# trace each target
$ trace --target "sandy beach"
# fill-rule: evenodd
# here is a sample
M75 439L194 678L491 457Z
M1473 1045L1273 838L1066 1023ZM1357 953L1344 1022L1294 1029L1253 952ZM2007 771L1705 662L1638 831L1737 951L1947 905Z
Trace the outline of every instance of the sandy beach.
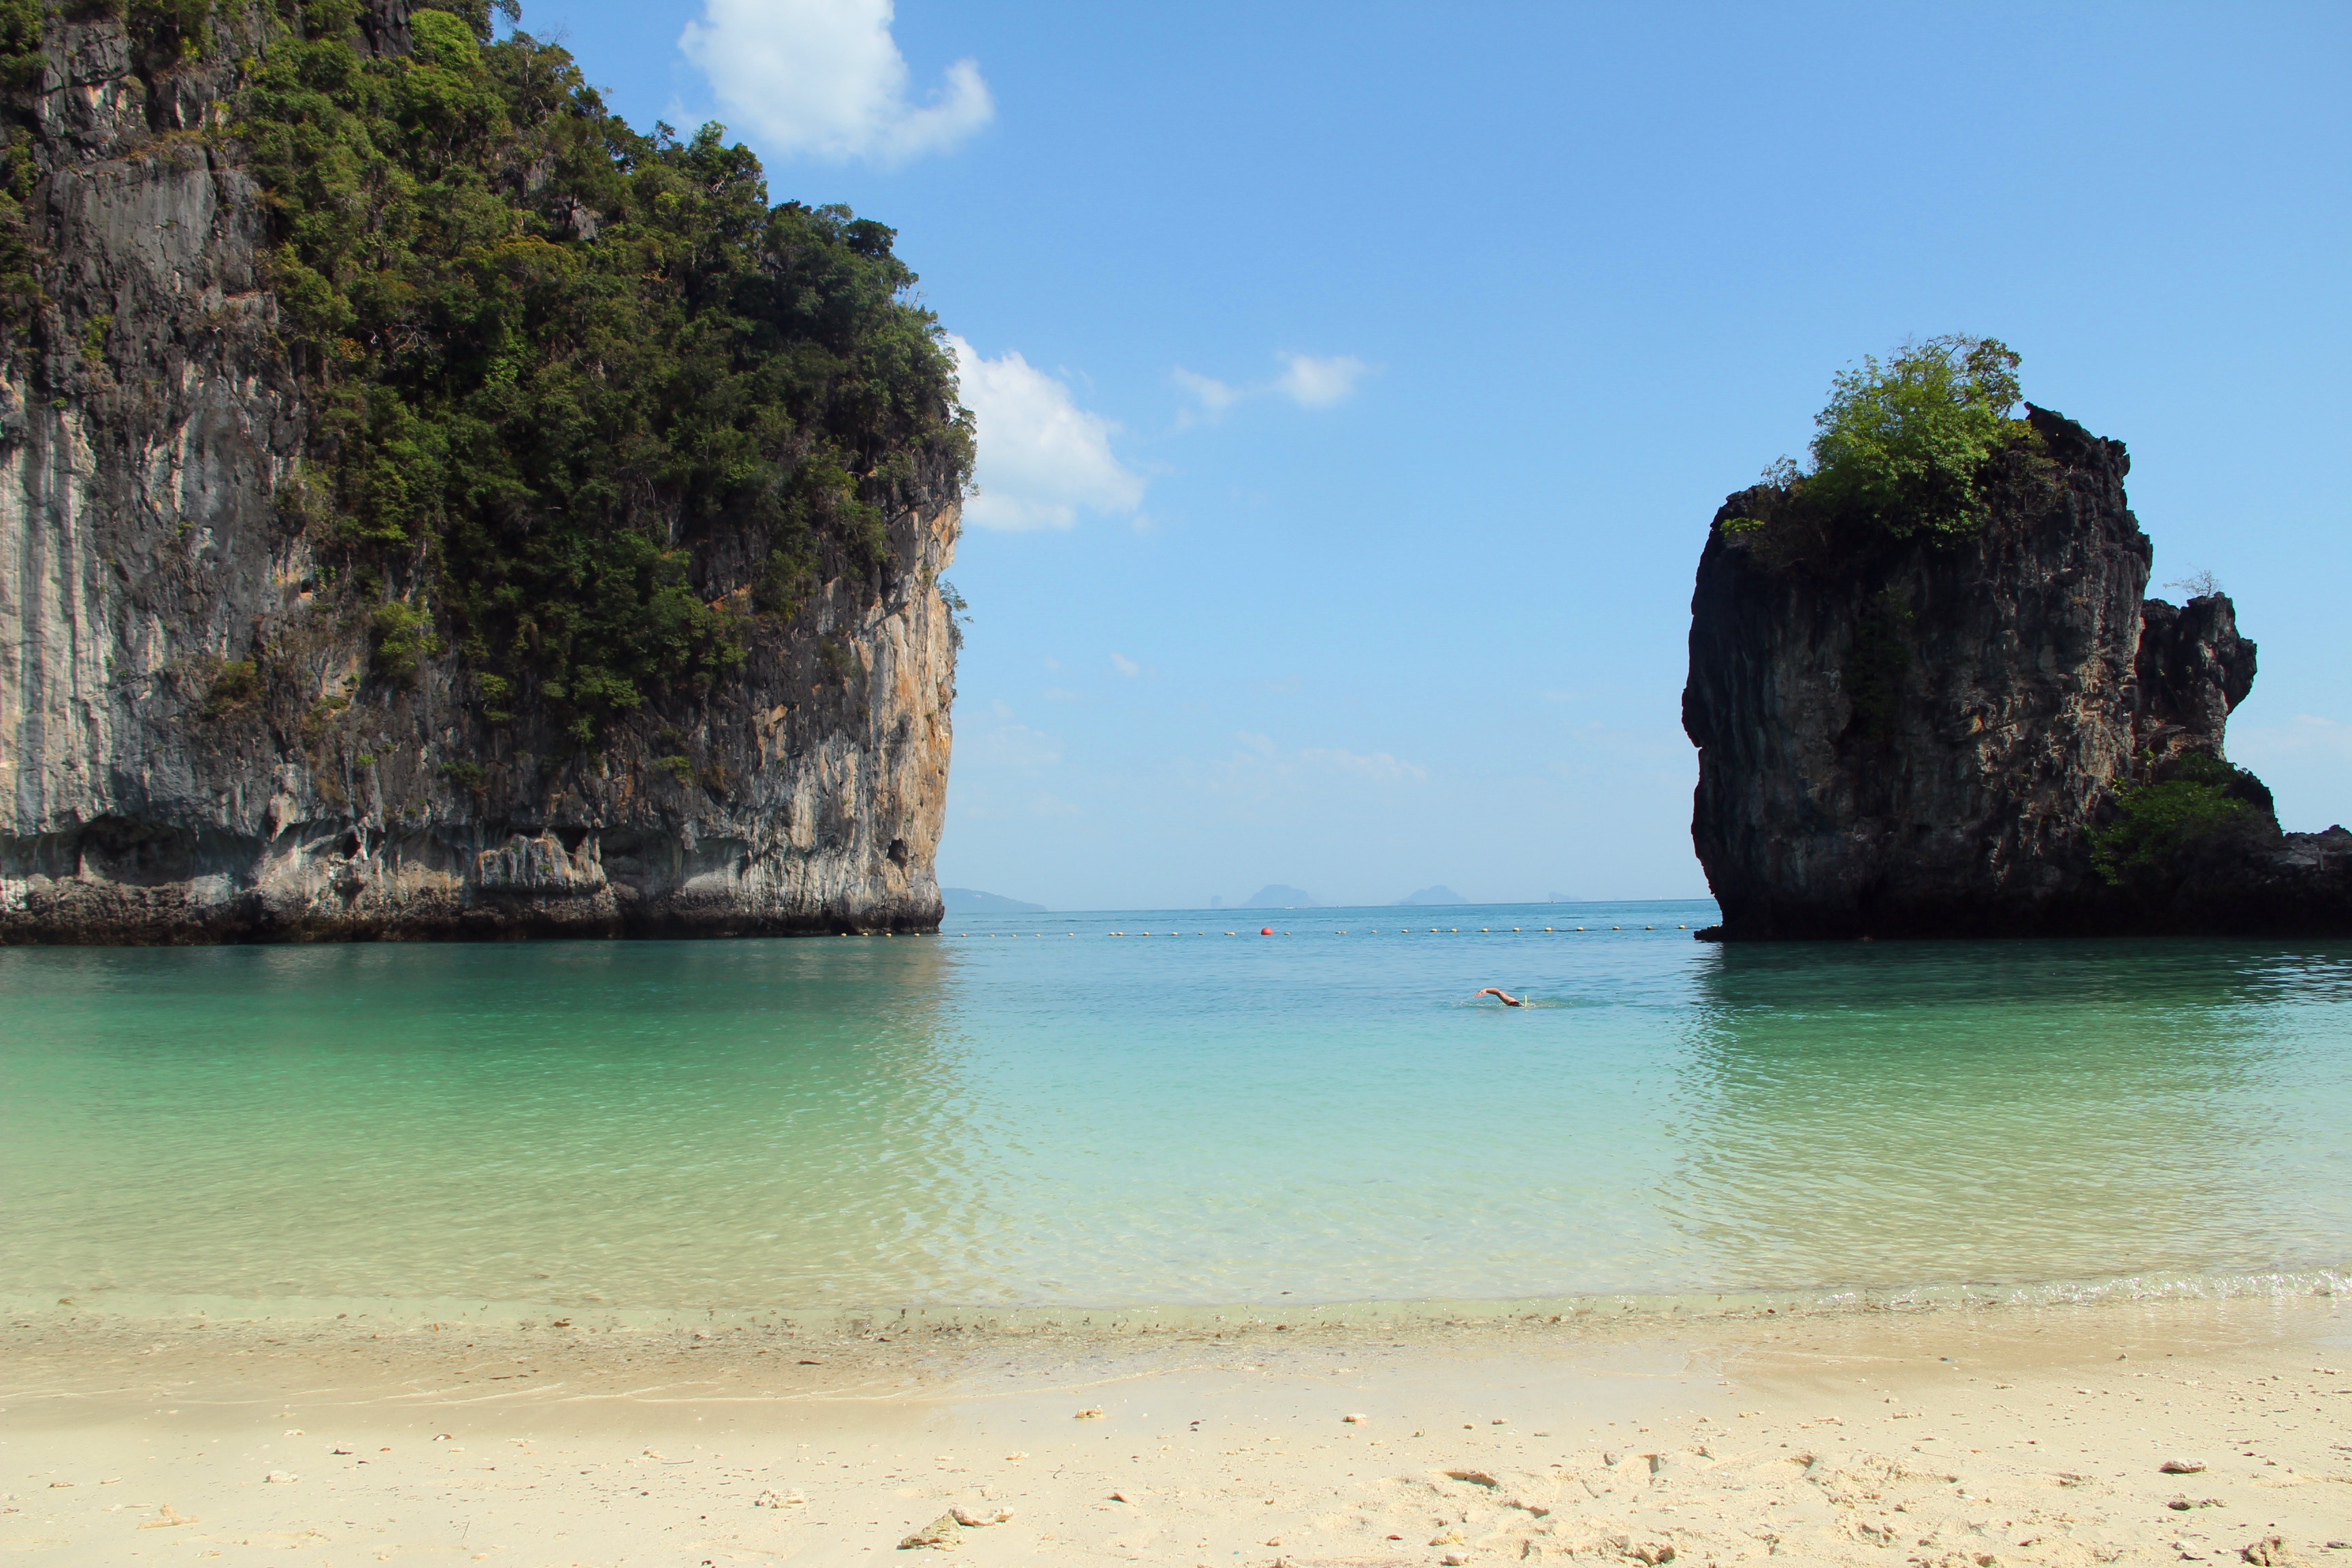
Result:
M1688 1321L1234 1322L1139 1335L1048 1328L996 1335L890 1321L824 1331L748 1325L664 1330L139 1321L56 1314L13 1325L0 1414L8 1461L0 1547L23 1563L481 1562L539 1565L836 1563L950 1549L975 1563L1423 1564L1562 1557L1601 1562L2053 1564L2352 1560L2352 1321L2330 1297L1758 1315Z

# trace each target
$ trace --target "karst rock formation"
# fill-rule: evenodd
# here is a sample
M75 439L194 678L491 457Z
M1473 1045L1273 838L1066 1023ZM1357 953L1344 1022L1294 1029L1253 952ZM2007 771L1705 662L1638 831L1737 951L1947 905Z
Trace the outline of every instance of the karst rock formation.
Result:
M282 342L284 302L269 283L270 212L228 126L256 51L268 47L273 7L222 4L203 48L159 67L102 7L48 9L37 81L19 94L36 178L24 203L44 295L0 369L0 942L134 942L535 935L726 935L935 929L941 909L932 868L948 775L957 634L938 583L958 534L961 474L935 463L902 485L877 568L824 560L790 615L751 617L740 668L709 689L661 689L583 745L532 709L488 717L455 652L430 649L406 682L373 676L367 608L327 572L320 531L280 503L319 417ZM698 552L702 597L747 605L757 562L720 527ZM369 0L352 45L361 57L410 49L408 0ZM247 690L222 680L230 668L253 670Z
M1716 517L1696 573L1683 722L1700 754L1692 836L1731 940L2136 932L2333 932L2352 931L2352 833L2280 834L2266 790L2242 778L2250 832L2152 886L2114 887L2093 863L2094 835L2113 815L2120 788L2163 779L2185 753L2222 754L2225 722L2255 679L2255 645L2240 635L2231 601L2217 592L2176 605L2146 598L2152 551L2125 497L2126 450L2055 413L2028 408L2056 473L2029 504L2000 505L1980 532L1958 541L1916 539L1810 559L1776 558L1757 536L1719 525L1770 509L1765 490L1736 493Z

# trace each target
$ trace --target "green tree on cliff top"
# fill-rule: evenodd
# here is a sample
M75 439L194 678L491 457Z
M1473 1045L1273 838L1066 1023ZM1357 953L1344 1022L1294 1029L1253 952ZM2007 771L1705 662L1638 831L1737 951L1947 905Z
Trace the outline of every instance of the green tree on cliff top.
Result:
M1830 403L1817 416L1811 452L1815 468L1801 479L1809 500L1844 521L1869 522L1897 537L1974 532L1989 515L1983 480L1986 462L2005 445L2032 432L2010 414L2020 399L2019 355L1996 339L1947 336L1905 345L1883 363L1873 355L1836 376Z

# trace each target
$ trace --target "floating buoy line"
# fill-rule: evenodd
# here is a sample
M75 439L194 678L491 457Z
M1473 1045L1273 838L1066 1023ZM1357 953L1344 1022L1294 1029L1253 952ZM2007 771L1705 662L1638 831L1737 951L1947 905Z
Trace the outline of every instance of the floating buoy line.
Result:
M1529 932L1519 927L1509 928L1507 931L1485 927L1468 934L1572 934L1587 932L1588 927L1561 928L1546 926L1538 932ZM939 933L964 939L1016 940L1024 937L1043 938L1045 933L956 931ZM1179 937L1188 934L1180 931L1108 931L1104 935L1121 938ZM1217 933L1228 938L1254 934L1260 936L1290 936L1296 933L1265 926L1255 934L1234 930ZM1613 925L1608 930L1622 932L1633 928L1650 932L1664 929L1685 931L1691 929L1686 923L1667 928L1653 925L1633 928ZM1465 934L1461 928L1426 928L1426 934ZM840 935L889 935L893 932L842 931ZM1369 936L1381 935L1384 928L1367 928L1360 933ZM1414 928L1398 928L1396 934L1415 935ZM1335 929L1332 934L1344 936L1354 934L1349 929ZM1203 930L1189 933L1197 937L1213 934ZM1066 931L1065 937L1075 938L1081 933Z

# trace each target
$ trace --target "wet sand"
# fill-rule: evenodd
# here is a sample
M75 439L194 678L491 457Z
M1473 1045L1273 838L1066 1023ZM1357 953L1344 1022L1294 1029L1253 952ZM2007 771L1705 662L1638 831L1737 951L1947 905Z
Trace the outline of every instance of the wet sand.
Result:
M735 1325L700 1331L153 1322L60 1314L16 1321L0 1379L0 1552L25 1564L467 1563L562 1565L845 1563L953 1550L973 1563L1423 1564L1565 1557L1591 1563L1843 1563L1948 1567L2190 1562L2352 1563L2352 1320L2336 1299L2299 1297L1626 1321L1249 1325L1120 1335L1045 1330L1009 1336L884 1323L851 1332Z

